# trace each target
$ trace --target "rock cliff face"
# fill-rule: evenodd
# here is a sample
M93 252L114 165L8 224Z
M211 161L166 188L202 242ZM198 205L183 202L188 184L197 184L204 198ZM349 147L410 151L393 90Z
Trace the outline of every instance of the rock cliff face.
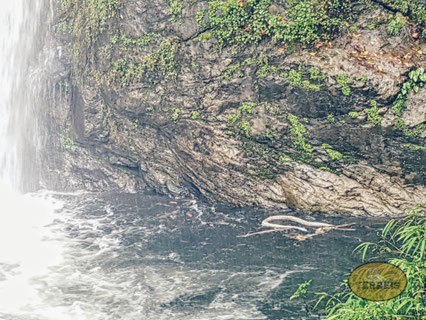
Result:
M62 8L57 8L58 20L51 41L58 49L49 77L54 80L55 98L49 102L46 126L51 133L46 140L47 152L44 163L44 184L51 188L66 190L116 190L136 192L147 189L176 196L193 194L213 202L218 201L236 205L255 205L278 208L287 206L305 211L379 215L399 215L425 201L425 138L426 74L422 76L426 50L421 23L417 25L385 3L351 3L351 24L343 25L331 40L321 39L305 46L296 42L290 45L267 36L267 31L261 31L261 41L229 44L218 39L220 28L209 21L214 1L103 1L75 0L62 2ZM274 14L285 22L288 6L282 1L265 2L268 15ZM241 9L257 1L234 1ZM392 23L400 24L395 32ZM250 31L251 24L241 29Z

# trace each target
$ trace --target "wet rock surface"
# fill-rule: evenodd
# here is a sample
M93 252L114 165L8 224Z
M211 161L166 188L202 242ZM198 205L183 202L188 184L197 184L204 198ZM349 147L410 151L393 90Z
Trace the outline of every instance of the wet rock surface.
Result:
M256 45L218 50L215 38L199 38L209 30L198 27L195 17L199 10L207 8L207 2L183 2L182 19L171 22L168 1L147 2L134 0L121 3L116 13L90 43L75 50L75 43L86 43L73 33L52 32L51 46L57 48L56 60L49 71L55 96L48 105L49 111L45 123L50 134L46 139L44 185L55 189L101 191L110 190L132 192L151 190L176 196L194 195L212 202L280 208L289 207L309 212L313 211L377 215L399 215L425 201L425 133L409 137L395 125L399 118L392 113L392 106L409 71L425 64L425 41L404 36L412 26L392 37L387 34L385 21L389 11L375 3L372 9L359 5L356 30L344 30L335 39L314 48L295 47L294 52L268 40ZM410 130L425 123L425 87L409 95L402 118ZM155 33L147 45L139 46L124 39L134 39ZM132 74L133 64L148 63L144 77ZM374 124L367 109L372 108L372 100L381 121ZM67 15L58 9L58 21L68 21ZM282 4L275 2L271 10L282 10ZM374 22L378 27L364 28Z

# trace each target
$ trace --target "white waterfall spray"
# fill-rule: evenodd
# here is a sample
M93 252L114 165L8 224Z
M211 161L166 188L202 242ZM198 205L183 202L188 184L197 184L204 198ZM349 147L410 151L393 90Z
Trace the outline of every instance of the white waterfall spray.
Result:
M20 33L20 28L23 22L23 0L9 1L5 0L1 0L0 23L0 182L16 188L19 184L18 162L16 137L13 133L14 129L11 122L13 109L11 95L14 87L19 80L19 75L16 56L16 51L18 46Z
M31 86L33 79L29 73L29 67L37 40L36 31L40 22L40 15L43 5L43 0L0 0L0 164L0 319L27 319L34 314L33 310L40 301L40 293L34 285L34 279L47 273L49 266L59 263L61 256L61 247L55 241L44 241L51 236L51 231L45 226L53 221L55 209L61 204L52 202L46 194L21 194L24 172L32 167L32 163L25 163L25 155L28 156L28 149L35 150L34 146L35 124L30 126L34 121L34 105L41 104L37 99L37 86Z

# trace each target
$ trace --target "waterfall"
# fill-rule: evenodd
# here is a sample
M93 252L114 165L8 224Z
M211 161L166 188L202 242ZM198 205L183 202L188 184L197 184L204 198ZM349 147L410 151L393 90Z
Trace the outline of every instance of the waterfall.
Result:
M0 0L1 7L0 14L0 184L6 185L16 191L33 191L38 188L37 181L37 152L40 144L40 135L37 128L38 124L38 116L42 111L41 93L42 87L42 77L43 67L39 62L42 57L42 44L43 36L40 31L49 26L42 14L50 13L46 7L48 3L44 0Z
M18 81L19 74L18 70L16 52L18 46L20 31L20 27L23 23L24 16L23 7L23 0L10 1L2 0L1 3L2 10L0 12L0 180L2 184L7 185L15 189L18 187L20 178L19 169L19 160L17 154L17 136L13 134L16 132L12 119L13 108L12 103L12 95L13 89Z
M33 280L48 273L49 266L57 264L61 257L61 248L55 243L46 240L51 234L46 225L51 224L54 218L55 209L59 209L58 202L51 201L49 193L25 194L21 192L33 191L37 189L37 154L41 139L37 120L43 111L42 89L44 81L42 76L45 65L39 63L43 56L43 31L49 27L45 14L52 14L46 0L0 0L1 9L0 14L0 319L16 319L22 315L27 319L31 316L40 300L40 294Z

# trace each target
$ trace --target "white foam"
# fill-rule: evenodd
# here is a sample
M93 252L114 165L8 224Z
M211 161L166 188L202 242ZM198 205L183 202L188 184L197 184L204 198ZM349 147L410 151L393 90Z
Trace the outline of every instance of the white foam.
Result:
M41 198L34 195L23 195L13 191L7 186L0 184L0 201L1 205L0 224L0 270L5 278L0 284L0 312L16 311L40 302L39 293L33 280L49 273L49 267L59 264L62 260L62 248L60 242L54 240L50 229L46 226L52 223L55 211L61 206L61 202Z

